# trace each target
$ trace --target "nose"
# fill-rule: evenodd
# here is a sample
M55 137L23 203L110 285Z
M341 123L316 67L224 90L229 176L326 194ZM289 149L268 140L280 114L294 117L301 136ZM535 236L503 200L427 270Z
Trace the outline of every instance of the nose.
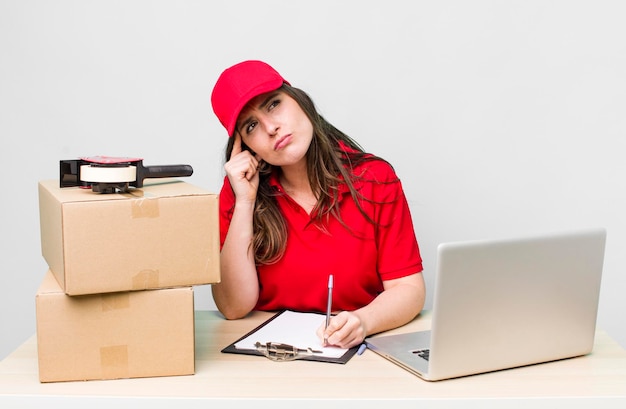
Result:
M274 119L270 117L265 117L260 119L261 124L265 130L270 136L276 136L280 127L279 123Z

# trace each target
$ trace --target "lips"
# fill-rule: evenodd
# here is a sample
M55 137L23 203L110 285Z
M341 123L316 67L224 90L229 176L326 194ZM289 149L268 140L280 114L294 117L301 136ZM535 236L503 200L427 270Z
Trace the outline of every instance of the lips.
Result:
M278 139L274 146L274 150L278 151L279 150L286 146L290 142L292 138L291 134L287 135L286 135Z

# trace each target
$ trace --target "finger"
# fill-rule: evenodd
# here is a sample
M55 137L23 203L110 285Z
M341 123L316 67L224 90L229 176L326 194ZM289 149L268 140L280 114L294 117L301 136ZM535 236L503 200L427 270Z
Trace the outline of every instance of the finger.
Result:
M329 344L329 339L334 335L333 339L337 338L337 335L335 335L346 323L341 323L337 316L332 316L327 328L324 323L321 328L322 337L325 345Z
M318 328L317 327L316 334L324 346L328 346L328 337L334 332L334 328L333 330L330 325L327 327L324 321ZM332 319L331 322L332 324Z
M231 153L231 157L236 155L242 152L241 136L237 131L233 137L235 138L233 146Z
M259 155L250 151L249 152L250 154L254 154L250 157L251 165L250 169L246 172L245 176L247 180L252 181L255 177L258 178L260 174L260 170L263 163L263 162Z
M258 167L252 167L245 173L245 177L248 181L252 181L258 173Z

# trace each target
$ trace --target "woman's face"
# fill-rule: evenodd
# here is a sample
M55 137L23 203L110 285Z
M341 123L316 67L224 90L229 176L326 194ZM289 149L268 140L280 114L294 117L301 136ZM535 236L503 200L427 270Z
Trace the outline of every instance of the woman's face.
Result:
M311 122L299 105L293 98L281 91L277 90L257 96L248 103L240 113L235 131L241 135L242 141L264 161L274 166L279 166L283 167L293 165L300 164L304 161L313 136L313 127Z

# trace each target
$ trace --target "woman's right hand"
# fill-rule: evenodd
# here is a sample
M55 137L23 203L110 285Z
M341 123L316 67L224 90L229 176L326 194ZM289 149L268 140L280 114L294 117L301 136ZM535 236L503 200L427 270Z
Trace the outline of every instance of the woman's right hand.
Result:
M235 195L237 201L244 201L255 202L259 183L259 173L260 157L247 150L242 150L241 136L237 133L233 136L235 139L230 159L224 167Z
M226 319L236 319L244 317L255 307L259 294L259 288L253 248L251 244L254 238L253 225L254 210L259 183L259 168L260 157L247 150L242 150L242 144L241 137L236 133L230 158L224 167L235 196L235 206L220 256L221 283L212 285L213 298L217 307Z

